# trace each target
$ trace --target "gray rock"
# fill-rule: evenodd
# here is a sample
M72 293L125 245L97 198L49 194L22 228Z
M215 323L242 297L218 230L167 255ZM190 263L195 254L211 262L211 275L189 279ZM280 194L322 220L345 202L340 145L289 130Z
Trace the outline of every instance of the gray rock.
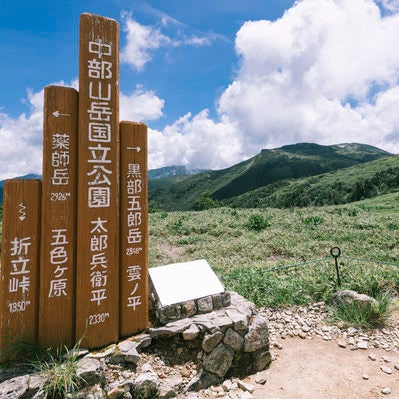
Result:
M365 306L369 304L374 304L374 305L378 303L376 299L364 294L360 294L355 291L349 290L342 290L335 293L334 294L332 300L332 304L337 307L340 303L344 302L351 303L356 302L356 303L365 305Z
M269 345L269 333L266 321L264 318L259 315L255 315L253 320L248 332L245 336L244 347L244 352L254 352L261 349L268 349Z
M25 395L27 397L31 397L33 396L41 390L47 381L49 379L43 375L38 374L34 374L29 376L28 383L28 389Z
M253 364L253 371L258 372L256 371L261 371L268 367L272 361L272 357L270 352L266 350L260 350L256 352L256 353Z
M368 349L368 345L367 341L361 341L363 340L357 342L357 348L360 349Z
M223 382L222 387L225 392L229 392L231 389L232 385L232 381L229 379L228 379Z
M175 397L179 392L183 384L183 377L178 373L171 375L170 377L169 375L167 381L163 381L160 383L159 390L159 399L167 399Z
M181 312L183 317L190 317L194 316L197 312L197 308L196 304L194 300L190 300L183 303L181 307Z
M230 292L226 291L225 292L221 294L221 298L223 307L226 307L231 305L231 297Z
M248 324L249 316L246 314L241 313L238 309L231 307L225 310L225 311L228 316L233 322L234 329L238 332L248 331Z
M188 329L184 330L182 334L184 340L188 341L195 340L198 336L200 332L200 331L196 324L191 324Z
M254 392L254 386L251 384L245 382L241 380L237 380L237 384L240 389L247 392L252 393Z
M192 380L189 383L184 389L184 392L194 391L198 391L202 389L206 389L212 385L218 385L222 382L222 378L215 374L208 372L205 370L201 370L201 372Z
M220 331L218 331L213 334L206 334L203 340L202 345L202 349L206 352L211 352L222 340L224 336L224 334Z
M391 389L389 387L385 387L381 390L381 394L382 393L385 395L389 395L391 393Z
M221 294L215 294L217 295L212 295L212 299L213 307L214 310L218 310L222 308L223 308L223 304Z
M86 355L85 358L105 359L106 359L112 355L117 348L117 345L113 344L109 346L98 351L92 352Z
M208 313L212 311L213 310L213 306L212 297L210 296L202 298L201 298L197 300L197 304L198 312L201 313Z
M22 397L27 391L29 387L28 383L29 381L29 376L25 375L23 376L15 377L0 384L0 399L17 399Z
M224 377L228 371L232 364L234 353L232 349L222 343L220 343L213 351L204 355L203 362L203 368L207 371L217 375L220 377Z
M381 366L380 370L381 368L381 372L382 371L387 374L389 374L389 375L393 373L393 371L390 367L386 366Z
M252 399L253 395L252 397L252 394L246 391L245 391L241 393L239 397L241 399Z
M145 333L141 334L139 334L134 336L130 338L131 341L136 342L136 347L137 351L139 351L151 345L152 341L151 337L149 334Z
M158 379L156 374L152 372L147 372L139 375L137 377L134 381L134 390L137 395L141 395L144 398L151 398L155 396L158 392L160 386L160 382Z
M129 339L120 342L117 346L118 350L116 350L110 358L110 363L131 363L136 364L140 361L141 357L137 350L138 342Z
M109 391L107 393L108 398L111 399L118 399L123 397L125 393L124 389L116 387L114 388L113 388Z
M233 329L229 328L226 332L223 342L229 346L235 351L237 352L241 350L243 346L244 340L244 338L239 334L235 331Z
M178 320L182 317L181 308L182 307L178 304L173 304L175 305L170 305L159 308L156 311L157 316L159 321L163 324L167 324L169 321Z
M77 371L76 373L78 378L83 381L88 385L93 385L101 381L105 378L101 369L101 364L99 360L94 358L86 357L78 361L77 366Z

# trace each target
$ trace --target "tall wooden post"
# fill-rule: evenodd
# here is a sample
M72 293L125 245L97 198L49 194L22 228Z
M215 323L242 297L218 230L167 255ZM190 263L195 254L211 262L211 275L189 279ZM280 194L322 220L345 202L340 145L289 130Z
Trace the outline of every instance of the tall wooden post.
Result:
M121 217L120 221L121 235L121 270L120 321L120 335L126 337L146 328L148 321L148 211L147 188L147 127L144 123L120 122L121 146Z
M40 285L39 327L38 338L40 344L44 347L71 347L75 339L75 281L76 225L77 135L78 92L71 88L56 86L47 86L44 93L43 173L42 198L42 219Z
M76 340L83 338L82 345L92 349L118 340L119 320L118 304L119 292L119 231L118 227L119 215L118 207L119 181L119 34L119 24L114 20L90 14L82 14L80 22L79 115L78 214L77 251Z
M0 360L2 361L12 358L12 353L7 352L11 344L23 341L33 343L37 341L38 286L38 274L40 227L40 189L41 182L37 180L21 180L14 179L5 181L3 194L2 253L0 280Z

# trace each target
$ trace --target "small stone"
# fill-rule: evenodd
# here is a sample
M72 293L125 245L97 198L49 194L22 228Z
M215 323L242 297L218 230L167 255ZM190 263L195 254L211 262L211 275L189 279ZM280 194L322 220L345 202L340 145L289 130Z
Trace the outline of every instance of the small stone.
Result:
M119 388L112 388L107 394L108 398L111 399L116 399L121 398L124 394L125 393L123 389Z
M246 391L245 391L241 393L239 397L241 399L252 399L253 395L252 397L252 394Z
M368 358L372 361L376 361L377 357L375 354L371 353L368 355Z
M273 346L278 349L281 350L283 349L283 345L279 344L281 343L275 342Z
M223 382L222 387L225 392L229 392L231 389L232 385L232 381L229 379L228 379Z
M306 335L307 337L306 332L305 334L302 330L301 332L299 332L298 336L302 339L306 339Z
M343 340L337 340L337 345L342 348L346 348L347 346L345 341Z
M362 378L365 380L369 380L369 376L370 375L364 374Z
M365 341L359 341L357 344L358 349L364 349L364 350L368 349L368 343Z
M245 382L241 380L237 380L237 384L240 389L247 392L252 393L254 392L254 386L251 384Z
M393 373L392 369L391 368L386 366L382 366L381 368L381 372L382 371L387 374L389 374L389 375Z
M398 364L394 364L396 365L394 366L396 370L399 370L399 362Z
M391 393L391 389L389 387L385 387L381 390L381 394L382 393L385 395L389 395Z

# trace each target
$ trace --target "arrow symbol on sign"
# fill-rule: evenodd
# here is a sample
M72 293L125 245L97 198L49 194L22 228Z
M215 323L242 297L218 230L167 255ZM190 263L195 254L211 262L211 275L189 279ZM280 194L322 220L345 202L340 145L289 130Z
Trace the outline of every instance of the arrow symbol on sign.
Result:
M138 146L136 147L126 147L127 149L134 150L138 152L140 152L141 148Z
M26 218L26 211L25 213L26 207L24 203L20 203L19 206L19 212L20 216L18 218L22 221L24 221Z
M56 110L58 111L56 111L52 113L53 115L54 116L58 118L58 117L63 116L68 117L71 115L69 114L64 114L59 112L61 111Z

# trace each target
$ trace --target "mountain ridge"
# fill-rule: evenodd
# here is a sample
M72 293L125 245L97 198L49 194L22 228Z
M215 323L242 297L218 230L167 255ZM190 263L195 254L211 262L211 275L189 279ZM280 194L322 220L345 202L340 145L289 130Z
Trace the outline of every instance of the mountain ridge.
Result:
M171 181L169 186L167 179L162 180L162 185L154 185L150 180L149 185L149 200L152 207L157 209L174 210L185 210L194 209L196 203L203 193L207 193L212 200L219 201L224 201L259 188L287 179L294 179L317 175L386 157L393 155L374 146L356 143L346 143L329 146L325 146L313 143L297 143L273 149L264 149L257 155L228 168L215 171L209 171L188 177L181 181L175 182Z

